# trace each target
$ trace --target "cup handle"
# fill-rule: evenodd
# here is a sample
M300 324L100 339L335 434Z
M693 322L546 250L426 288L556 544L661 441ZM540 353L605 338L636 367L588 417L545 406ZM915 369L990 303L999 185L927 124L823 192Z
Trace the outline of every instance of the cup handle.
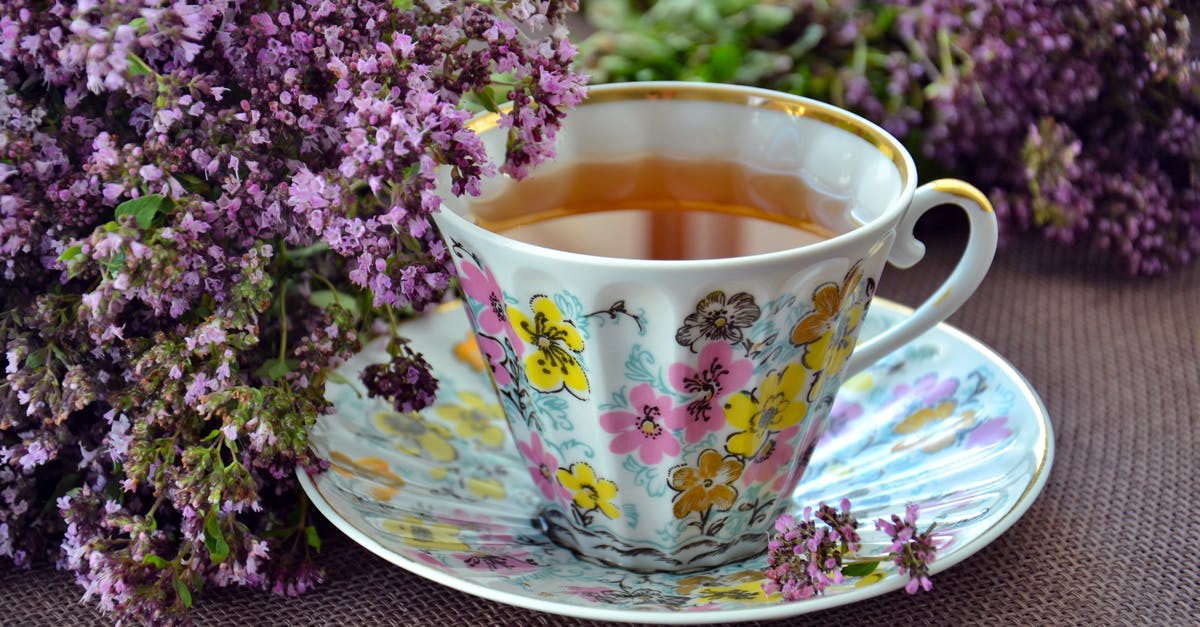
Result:
M986 274L995 254L998 238L998 225L992 206L983 193L969 183L956 179L939 179L917 188L908 210L897 228L897 238L888 259L891 264L902 269L911 267L923 258L926 246L914 236L913 230L919 218L932 208L946 204L953 204L963 208L969 219L969 236L966 248L958 264L942 285L905 320L875 337L856 346L846 365L844 378L849 378L892 351L907 343L942 321L960 307L977 288Z

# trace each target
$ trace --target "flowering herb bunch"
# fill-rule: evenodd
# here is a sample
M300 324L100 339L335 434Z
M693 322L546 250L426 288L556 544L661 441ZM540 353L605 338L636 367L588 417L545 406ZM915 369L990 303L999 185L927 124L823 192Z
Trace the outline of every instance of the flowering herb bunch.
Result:
M662 0L647 3L630 0L591 0L586 12L598 31L581 44L581 62L596 82L679 78L740 82L808 96L849 108L881 124L924 160L922 172L959 175L982 187L992 199L1007 237L1026 232L1091 251L1096 262L1137 275L1158 275L1188 263L1200 253L1200 52L1192 32L1200 7L1191 1L1107 2L1092 0L1083 3L964 0L909 0L899 3L793 0L758 3L747 0Z
M966 61L961 75L942 82L945 88L935 97L922 148L929 157L963 172L989 192L999 215L1013 232L1033 230L1064 244L1078 243L1111 259L1131 274L1156 275L1188 263L1200 252L1200 50L1192 37L1200 5L1191 1L1103 2L924 0L909 4L922 14L912 35L927 47L940 40L949 40Z
M852 516L849 499L842 499L838 509L821 502L815 514L811 507L806 507L800 520L786 512L775 521L775 531L768 543L768 567L762 589L768 594L780 592L786 600L793 601L821 595L829 586L843 582L845 576L864 576L874 572L883 559L893 560L900 574L910 577L904 589L910 594L933 589L929 568L936 558L938 546L932 534L937 524L932 524L923 531L918 530L919 505L908 504L903 518L895 514L875 521L876 529L884 532L891 541L883 558L858 555L861 539L857 531L859 522Z
M297 595L321 579L310 555L321 543L294 475L296 464L318 468L306 447L306 428L330 408L322 395L329 367L358 350L360 334L387 331L388 321L439 301L452 282L452 265L429 220L439 203L436 173L448 169L451 194L477 193L480 177L497 170L519 177L547 154L564 111L582 97L583 79L569 68L575 52L561 27L572 1L210 0L167 2L7 0L0 9L0 370L0 555L22 567L44 557L75 573L86 594L114 617L154 622L177 619L206 586L246 585ZM369 386L409 409L428 401L435 385L421 357L395 341L392 364L372 371ZM497 99L515 103L500 119L509 136L504 161L493 164L466 123L473 108L495 108Z

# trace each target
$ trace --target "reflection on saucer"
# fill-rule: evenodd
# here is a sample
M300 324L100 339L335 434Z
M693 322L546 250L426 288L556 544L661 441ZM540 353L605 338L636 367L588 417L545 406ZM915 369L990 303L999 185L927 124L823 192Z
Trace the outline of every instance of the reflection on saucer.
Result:
M420 413L400 413L362 393L355 383L330 384L326 392L337 412L319 420L310 433L313 450L330 464L331 471L313 477L301 473L301 484L320 510L347 535L381 557L417 574L479 596L532 609L590 619L679 623L772 619L838 606L899 589L906 583L889 562L865 577L850 577L821 596L791 603L762 593L764 556L690 575L638 574L580 560L547 539L536 519L543 493L522 459L540 452L516 450L458 306L450 305L405 325L403 331L434 367L441 384L437 404ZM902 511L907 503L920 503L922 524L936 522L941 548L934 573L955 565L993 540L1023 514L1040 491L1053 460L1050 424L1038 396L1009 364L982 344L944 323L844 384L806 474L791 501L798 516L805 506L849 498L861 524L862 554L883 553L888 542L867 521ZM864 325L866 338L907 314L903 307L877 299ZM379 339L340 369L345 381L354 382L364 365L386 360L385 343Z

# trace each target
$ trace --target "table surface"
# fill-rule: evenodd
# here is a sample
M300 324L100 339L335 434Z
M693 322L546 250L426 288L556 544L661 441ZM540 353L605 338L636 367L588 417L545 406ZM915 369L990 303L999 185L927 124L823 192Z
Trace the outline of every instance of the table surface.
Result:
M993 347L1027 377L1046 404L1055 433L1056 459L1043 493L1015 526L961 565L935 576L933 592L912 597L901 592L785 621L797 625L826 623L861 625L926 624L1195 624L1200 613L1200 580L1193 555L1200 542L1200 270L1200 263L1161 279L1133 279L1086 261L1082 251L1024 238L1002 248L983 287L949 322ZM330 528L321 559L327 574L325 585L301 598L281 598L256 590L208 590L190 616L199 625L261 624L266 625L587 625L592 623L506 606L433 583L383 561ZM90 604L80 604L81 590L68 575L43 564L27 572L0 565L0 624L101 625L110 623ZM886 270L879 295L907 304L917 304L953 265L964 235L957 221L934 218L936 229L925 228L929 250L926 260L910 271Z

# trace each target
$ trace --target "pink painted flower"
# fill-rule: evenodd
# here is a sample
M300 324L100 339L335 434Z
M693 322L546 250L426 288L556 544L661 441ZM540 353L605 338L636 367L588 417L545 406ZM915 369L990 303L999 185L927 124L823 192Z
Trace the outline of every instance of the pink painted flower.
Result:
M679 441L669 431L681 429L687 424L687 414L684 408L673 406L669 396L658 396L649 384L644 383L632 389L629 396L630 409L613 411L601 415L600 424L607 432L617 434L610 444L610 451L620 454L636 450L644 464L658 464L664 455L671 457L679 455L681 448Z
M795 448L792 444L798 436L800 425L795 425L786 429L772 437L755 458L749 462L741 478L743 485L748 486L757 482L772 482L772 489L778 489L787 477L786 467L791 463L795 456Z
M930 373L919 378L912 386L902 383L893 388L893 397L898 400L908 397L916 397L922 405L933 405L954 395L957 390L959 383L958 379L953 377L939 380L935 373Z
M499 341L489 336L479 334L476 338L480 351L492 373L496 384L504 386L513 384L509 371L503 367L503 363L507 356L503 347Z
M508 318L507 307L502 291L490 269L485 266L481 268L472 263L462 262L459 274L460 282L464 291L468 297L484 306L476 318L479 330L487 334L505 333L519 355L523 348Z
M753 362L748 359L734 359L732 346L725 342L717 341L706 344L699 352L695 368L684 362L672 364L668 371L669 381L673 388L688 395L690 399L685 409L691 418L685 436L687 442L692 443L701 440L706 433L719 430L723 426L720 409L726 396L738 390L748 382L753 370Z
M985 421L970 432L966 439L965 448L972 448L986 446L1003 441L1013 435L1014 431L1007 426L1008 417L1002 416Z
M557 459L549 452L544 450L542 442L538 434L533 433L529 442L518 442L517 446L522 455L526 458L528 467L531 477L546 499L564 499L570 496L557 482L556 478L559 465Z
M864 409L862 404L855 402L847 402L838 397L835 401L827 419L828 427L822 436L822 440L832 439L840 434L852 423L864 415Z

